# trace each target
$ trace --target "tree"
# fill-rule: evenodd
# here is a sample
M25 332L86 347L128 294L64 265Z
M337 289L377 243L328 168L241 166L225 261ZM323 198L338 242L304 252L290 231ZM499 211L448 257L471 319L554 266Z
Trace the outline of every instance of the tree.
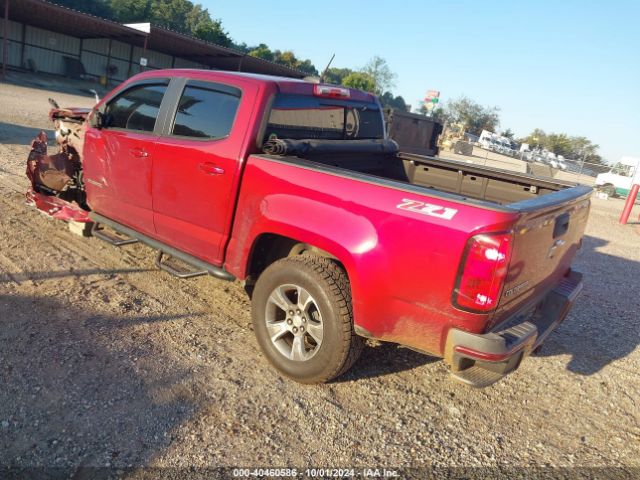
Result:
M255 57L270 61L274 61L274 54L267 45L262 43L256 47L252 50L248 52L249 55Z
M115 20L121 23L126 23L147 22L151 20L152 0L110 0L111 13L111 19Z
M346 68L342 68L330 67L327 71L323 81L327 83L338 85L342 85L343 79L353 72L353 70Z
M278 50L272 51L267 45L262 43L248 52L249 55L259 58L287 66L291 68L299 70L310 75L318 75L317 70L310 60L299 60L292 51L282 51Z
M342 82L344 86L361 90L368 92L373 92L375 88L375 84L372 78L368 75L364 73L360 72L353 72L344 78Z
M109 0L95 0L91 1L81 0L57 0L53 3L64 6L71 9L105 18L111 18L112 13L110 2Z
M545 148L544 146L546 142L546 134L543 130L536 128L526 137L517 140L521 143L526 143L532 148Z
M233 48L243 53L247 54L251 51L255 49L257 47L252 47L247 44L246 42L238 43L232 42L232 48Z
M285 65L311 75L318 75L318 71L309 59L298 59L292 51L288 50L282 51L278 50L272 51L266 44L262 43L256 46L249 46L245 43L235 44L224 29L220 20L212 18L208 10L199 4L195 4L190 0L56 0L56 3L84 12L100 16L122 23L129 23L150 22L154 25L166 28L226 47L234 47L246 54Z
M396 75L391 70L386 61L382 58L376 55L361 69L361 72L370 76L374 82L374 92L379 95L386 91L390 91L395 86L394 81Z
M602 164L605 162L598 153L599 145L593 143L585 137L579 136L571 136L564 133L551 133L547 134L543 129L536 128L526 137L519 139L519 142L528 144L533 148L538 148L547 150L557 155L561 155L568 159L581 160L592 163Z
M223 29L220 22L212 21L198 24L192 32L193 36L202 40L226 47L232 47L232 42L229 36Z
M90 1L82 0L56 0L61 5L122 23L129 23L150 22L155 25L173 30L210 42L227 47L232 45L231 39L222 27L220 20L213 19L206 8L187 0L94 0Z
M439 106L441 107L434 107L431 113L431 117L443 124L449 121L449 118L447 113L443 106Z
M572 143L568 136L564 133L558 134L553 133L547 136L546 144L546 148L551 151L557 155L561 155L565 157L573 156L573 152Z
M514 140L515 138L515 133L509 128L508 128L502 132L502 136L507 138L511 140Z
M466 132L479 136L483 130L495 131L499 124L499 107L484 107L465 96L460 97L449 101L444 108L443 117L450 122L463 124Z
M405 101L402 96L398 96L394 97L392 93L387 91L379 97L381 104L385 107L389 107L404 111L407 111L407 105Z
M196 3L187 15L186 19L187 25L187 31L197 38L220 45L229 47L233 44L227 32L222 27L221 21L212 18L207 9Z
M308 75L315 76L319 75L319 74L316 68L309 59L305 59L307 60L298 60L298 62L296 68L301 71L308 74Z

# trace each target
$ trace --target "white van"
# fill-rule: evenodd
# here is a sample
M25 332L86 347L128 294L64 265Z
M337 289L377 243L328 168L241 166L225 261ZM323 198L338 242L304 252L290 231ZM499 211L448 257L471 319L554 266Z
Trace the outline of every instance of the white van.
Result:
M626 156L620 159L612 168L609 172L598 174L594 183L601 190L607 193L611 196L627 196L633 183L640 184L640 159Z
M495 133L486 130L482 130L481 134L477 142L480 147L487 150L492 150L494 140L496 136Z

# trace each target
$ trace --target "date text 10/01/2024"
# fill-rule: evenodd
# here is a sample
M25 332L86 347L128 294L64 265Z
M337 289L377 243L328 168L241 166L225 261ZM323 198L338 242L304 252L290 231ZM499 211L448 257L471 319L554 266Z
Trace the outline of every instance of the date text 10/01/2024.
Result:
M263 478L275 478L279 477L284 478L288 477L307 478L395 478L399 477L398 471L384 468L365 468L359 469L349 468L345 469L335 468L308 468L303 470L292 468L263 468L245 469L237 468L233 470L233 477L238 478L248 478L252 477Z

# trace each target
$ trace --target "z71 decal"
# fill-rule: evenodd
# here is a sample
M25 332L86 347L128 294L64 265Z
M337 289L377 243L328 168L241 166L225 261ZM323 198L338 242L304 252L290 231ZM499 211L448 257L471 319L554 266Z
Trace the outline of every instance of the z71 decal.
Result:
M401 203L397 205L397 208L406 210L430 216L447 220L451 220L455 216L458 211L457 209L450 208L418 201L413 200L403 199Z

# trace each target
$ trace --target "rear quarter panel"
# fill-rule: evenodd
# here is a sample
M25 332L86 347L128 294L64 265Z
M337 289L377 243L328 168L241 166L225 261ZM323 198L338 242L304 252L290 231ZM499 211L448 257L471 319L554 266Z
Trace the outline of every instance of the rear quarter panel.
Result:
M464 247L469 237L478 232L508 230L518 217L513 213L489 209L355 179L343 174L329 173L264 156L250 156L246 165L225 266L232 274L245 279L252 247L261 234L270 233L286 236L322 249L336 257L345 267L351 283L355 325L373 337L414 347L441 356L448 328L454 326L473 332L482 332L488 316L461 312L451 305L451 296ZM450 209L444 218L404 209L412 200ZM436 215L444 210L432 210Z

